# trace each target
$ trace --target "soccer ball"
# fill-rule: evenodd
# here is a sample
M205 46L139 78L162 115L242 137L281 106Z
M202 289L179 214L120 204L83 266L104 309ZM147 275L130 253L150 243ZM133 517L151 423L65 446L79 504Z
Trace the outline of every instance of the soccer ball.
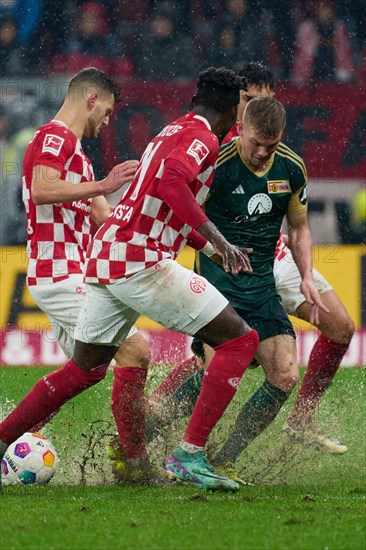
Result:
M1 462L1 469L5 484L20 484L27 485L37 483L44 484L51 480L56 471L58 465L59 459L54 447L45 437L40 434L27 432L9 446Z

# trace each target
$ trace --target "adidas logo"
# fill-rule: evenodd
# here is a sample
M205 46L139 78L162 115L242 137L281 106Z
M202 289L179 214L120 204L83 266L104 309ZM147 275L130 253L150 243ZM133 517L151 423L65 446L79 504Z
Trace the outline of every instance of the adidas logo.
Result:
M245 191L242 185L239 185L233 192L232 190L232 194L245 194Z
M229 378L228 381L229 385L233 387L235 389L237 388L240 382L240 378Z

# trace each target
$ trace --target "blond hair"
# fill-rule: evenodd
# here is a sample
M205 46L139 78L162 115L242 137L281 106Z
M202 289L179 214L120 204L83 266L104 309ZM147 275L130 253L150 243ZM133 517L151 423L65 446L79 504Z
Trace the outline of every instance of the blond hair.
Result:
M248 102L243 117L243 123L252 126L257 133L266 138L275 138L283 131L286 123L286 113L283 104L274 98L266 97L255 97Z

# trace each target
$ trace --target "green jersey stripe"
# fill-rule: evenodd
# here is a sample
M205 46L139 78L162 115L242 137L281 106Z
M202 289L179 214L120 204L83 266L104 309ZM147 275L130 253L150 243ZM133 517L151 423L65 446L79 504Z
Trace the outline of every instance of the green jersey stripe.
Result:
M236 150L236 148L235 143L233 143L228 146L222 149L219 154L218 161L219 161L234 150Z

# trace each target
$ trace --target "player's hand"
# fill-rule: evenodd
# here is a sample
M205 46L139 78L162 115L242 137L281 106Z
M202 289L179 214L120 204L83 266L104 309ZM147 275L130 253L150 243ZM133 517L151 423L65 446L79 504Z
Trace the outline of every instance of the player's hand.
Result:
M319 309L329 314L329 311L322 301L319 293L312 278L310 279L303 279L300 286L300 289L305 298L306 302L310 304L311 308L310 311L309 322L315 326L319 325L320 320L319 317Z
M138 165L138 160L130 160L117 165L113 168L105 179L101 181L102 189L102 194L110 194L114 192L124 185L124 184L133 179L137 169Z
M239 248L229 243L224 239L221 239L216 242L212 243L217 253L211 258L215 261L215 256L219 256L221 262L220 262L224 270L233 274L237 274L241 271L248 272L252 272L250 261L248 255L254 250L250 248Z
M230 244L211 221L207 220L195 229L211 243L216 253L221 259L221 265L226 272L237 274L241 271L247 272L251 272L252 270L248 256L248 254L252 252L252 249L241 249L236 246ZM213 254L210 258L214 259L215 254Z
M246 256L247 260L247 265L248 267L247 271L252 271L252 269L250 265L250 261L248 257L248 254L252 253L254 249L248 248L239 248L239 249L244 256ZM210 260L211 260L223 267L223 257L217 253L213 254L215 255L210 256Z

